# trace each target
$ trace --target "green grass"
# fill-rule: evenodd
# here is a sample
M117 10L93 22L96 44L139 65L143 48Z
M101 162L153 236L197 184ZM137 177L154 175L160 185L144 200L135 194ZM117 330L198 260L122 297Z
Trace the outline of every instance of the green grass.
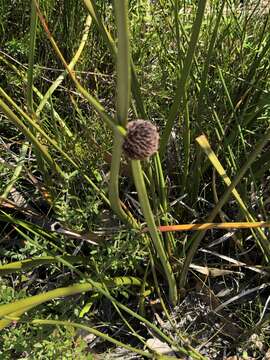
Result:
M267 315L258 323L267 299L267 290L240 297L225 308L216 320L223 327L223 317L242 330L241 336L227 341L226 334L209 332L202 339L200 318L190 328L173 322L184 302L191 298L187 312L196 313L196 304L192 305L194 289L202 294L209 309L249 289L268 282L270 248L267 230L238 230L229 238L212 247L212 243L227 233L221 230L193 233L160 233L157 226L198 222L253 221L268 220L269 134L269 15L264 1L250 1L241 9L238 1L121 1L109 2L85 0L16 1L16 6L0 0L0 169L1 277L3 284L0 294L1 333L0 354L6 360L10 351L14 358L54 358L60 348L68 358L89 358L98 350L103 354L118 346L150 358L156 356L146 343L150 336L145 329L156 332L164 342L177 347L178 355L201 359L208 358L207 342L220 355L219 339L228 355L242 355L244 348L249 356L262 356L269 346L269 325ZM121 153L127 122L139 118L148 119L158 125L160 133L160 152L146 161L130 161ZM77 338L77 332L80 327L101 337L101 344L91 350L83 339ZM51 223L60 222L63 229L78 233L76 237L51 231ZM264 344L260 351L250 344L249 338L256 323L254 331ZM208 269L237 271L218 277L204 276ZM162 329L161 322L155 323L154 312L170 325L170 330ZM78 286L72 296L64 298L73 284ZM219 290L230 291L226 297L218 297ZM96 246L82 239L96 241ZM236 261L242 262L241 266L233 267ZM152 306L156 301L160 304L159 309ZM203 254L202 248L212 252ZM150 231L141 233L145 226Z

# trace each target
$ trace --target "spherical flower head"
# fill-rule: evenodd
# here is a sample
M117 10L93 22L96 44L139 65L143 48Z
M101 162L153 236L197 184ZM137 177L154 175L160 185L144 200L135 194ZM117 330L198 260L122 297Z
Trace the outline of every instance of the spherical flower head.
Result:
M138 119L139 120L130 121L127 126L127 132L126 136L124 140L123 147L124 152L129 159L134 160L142 160L148 158L158 151L159 141L159 134L156 126L149 121Z

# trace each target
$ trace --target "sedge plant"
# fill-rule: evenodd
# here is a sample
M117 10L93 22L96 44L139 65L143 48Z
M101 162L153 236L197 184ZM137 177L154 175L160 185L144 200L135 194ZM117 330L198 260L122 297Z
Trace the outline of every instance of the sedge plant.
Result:
M70 326L87 331L108 341L147 358L166 358L147 347L146 336L139 334L129 319L143 324L182 355L198 359L205 358L187 342L177 328L178 341L169 336L146 318L144 309L149 297L157 297L170 323L170 313L166 306L175 306L181 297L183 288L188 288L189 271L208 229L249 228L265 264L269 263L270 252L268 240L263 228L270 227L266 217L263 222L249 208L248 186L264 175L261 165L269 166L269 121L268 90L262 74L269 72L269 63L265 61L269 48L268 19L260 28L258 47L254 53L249 53L252 24L249 16L236 14L230 1L212 1L200 0L182 15L186 1L155 2L138 4L124 0L114 0L111 18L102 12L102 4L94 0L85 0L80 3L85 18L83 32L76 52L69 60L44 9L43 1L33 0L31 4L30 33L27 71L16 69L9 57L0 52L0 61L26 85L25 106L14 96L8 87L0 86L0 106L2 115L22 136L23 142L12 177L1 195L0 204L7 206L7 201L23 175L29 179L27 160L33 152L35 159L35 171L42 176L44 183L54 199L50 204L53 208L58 199L54 188L63 189L79 174L83 186L90 188L100 206L110 210L110 216L118 222L112 229L123 238L129 239L127 234L132 234L132 241L137 242L148 265L141 267L138 276L103 274L95 260L91 263L90 258L107 248L104 243L98 244L98 250L90 250L90 257L77 255L79 246L70 254L66 245L57 243L57 234L49 233L27 220L17 219L1 209L0 220L13 226L17 235L39 251L39 255L0 265L0 276L35 270L40 266L51 268L62 266L80 279L71 283L0 306L0 328L4 328L15 322L28 321L25 315L37 307L60 298L92 292L91 299L107 298L134 338L140 343L140 347L131 346L92 327L72 321L35 318L29 321L30 325ZM57 95L67 82L72 88L68 97L77 114L83 121L86 140L105 152L110 166L105 177L103 169L83 166L83 160L76 158L76 146L71 152L61 139L70 145L76 136L76 122L61 114L57 106ZM112 77L114 102L108 89L101 95L88 87L80 68L85 61L84 52L89 51L87 44L92 35L98 37L115 72ZM55 53L55 63L61 64L61 73L44 92L39 79L34 77L40 32ZM208 214L206 210L198 224L187 212L197 213L194 209L204 182L208 182L212 167L226 186L213 208ZM154 148L154 154L139 157L126 149L129 145L139 152L149 145L144 133L131 137L131 130L141 123L146 131L153 128L154 118L159 126L160 146ZM146 39L157 47L157 55L148 62L153 63L152 72L143 69L143 62L154 49L143 51L136 42L140 41L134 34L141 33L133 25L143 17L143 27L155 30L146 32ZM125 293L126 288L133 294L140 289L140 306L143 316L121 302L116 295L117 291ZM238 219L220 223L215 220L229 203L232 196L239 209ZM86 126L90 121L80 108L81 104L88 107L95 122L94 132L86 132ZM230 56L236 52L238 59L233 59L240 74L235 80L230 68ZM152 90L148 80L152 75L153 82L165 81L160 86L163 91ZM112 148L98 145L100 133L104 133ZM126 181L132 190L129 199L125 193ZM48 247L46 253L38 241L39 237ZM232 10L233 16L226 17L225 11ZM248 184L244 190L240 186L245 179ZM165 32L160 29L160 22L169 30ZM172 81L166 90L166 76ZM80 196L73 193L74 204ZM259 206L266 215L263 201ZM160 78L154 71L160 67ZM139 13L144 5L144 17ZM183 236L175 231L186 231ZM172 167L177 175L170 173ZM186 205L181 199L188 199ZM163 105L159 108L160 97ZM173 164L170 159L173 152ZM23 207L17 206L19 212Z

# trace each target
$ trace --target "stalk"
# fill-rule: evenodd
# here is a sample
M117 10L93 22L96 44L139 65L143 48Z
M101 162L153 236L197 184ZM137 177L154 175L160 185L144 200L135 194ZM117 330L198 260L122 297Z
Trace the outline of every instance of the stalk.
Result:
M167 218L168 207L167 194L165 181L163 173L162 165L160 159L159 154L157 153L154 158L155 168L155 172L158 179L159 195L162 209L163 221L165 225L165 226L169 226L168 216ZM174 237L172 233L165 234L165 236L166 246L168 254L174 253L175 247L175 241Z
M173 103L169 112L168 118L161 138L160 149L160 155L162 159L165 154L166 147L171 133L174 123L176 117L183 97L185 92L186 84L188 79L192 64L198 40L203 18L205 8L207 0L199 0L198 5L196 16L192 29L192 32L189 47L185 58L181 76L176 90L174 99Z
M52 320L34 319L36 320L31 321L31 324L36 325L42 325L67 326L71 326L76 328L81 329L95 335L95 336L99 337L105 341L107 341L112 343L117 346L124 348L131 352L139 354L147 358L153 358L153 355L148 352L139 349L128 345L115 339L114 338L95 329L85 325L68 321Z
M130 98L130 60L129 37L128 12L128 0L114 0L115 8L116 22L117 28L118 40L117 44L118 48L117 55L117 96L116 100L117 118L118 123L124 127L126 126L128 119L128 113Z
M109 196L110 204L112 209L123 222L132 227L138 228L139 226L133 216L128 211L123 209L123 205L120 199L119 194L119 174L121 158L122 149L123 137L118 134L119 133L114 133L114 140L112 156L111 165L110 175L109 190Z
M30 33L30 45L28 62L27 81L27 104L28 110L30 114L34 114L33 103L33 70L34 64L35 48L36 40L37 20L36 9L34 0L32 0L31 3L31 12Z
M99 14L98 13L96 4L94 0L84 0L85 5L97 26L104 40L107 44L111 54L115 61L117 57L117 49L113 38L109 31L104 24ZM140 115L144 119L146 119L146 114L142 97L140 89L140 85L138 81L136 73L134 64L130 55L131 75L131 87L133 96L135 100L137 109Z
M169 295L170 301L175 305L177 301L177 291L175 278L167 255L164 249L161 239L157 230L153 214L149 202L142 171L141 165L139 160L133 160L131 163L135 185L137 190L139 199L148 228L154 245L163 267L167 280L169 288Z
M120 126L125 127L127 123L130 95L130 66L129 43L128 18L128 0L115 0L115 10L118 40L117 63L117 83L116 106L117 122ZM135 219L124 211L119 196L119 175L121 159L123 138L117 131L113 131L114 139L110 174L109 193L109 198L112 209L122 221L137 228Z

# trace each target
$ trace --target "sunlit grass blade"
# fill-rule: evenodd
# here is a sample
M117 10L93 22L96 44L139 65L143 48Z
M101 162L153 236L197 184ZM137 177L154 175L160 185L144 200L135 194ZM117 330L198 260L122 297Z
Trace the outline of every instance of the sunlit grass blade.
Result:
M77 79L73 71L69 67L56 42L49 29L46 21L40 10L36 0L34 0L36 5L37 13L41 23L57 55L68 72L70 77L74 83L80 93L85 97L98 113L111 130L118 131L121 135L125 134L121 127L117 127L114 121L110 115L106 111L99 101L86 90L80 83Z
M28 306L28 307L21 309L23 310L16 311L7 315L2 319L0 319L0 330L2 330L7 327L11 324L13 323L13 324L17 323L20 319L21 316L25 313L33 308L33 306Z
M10 314L15 312L20 311L30 306L37 306L43 303L51 300L56 298L69 296L78 294L90 291L96 288L102 288L101 284L91 280L91 283L80 283L76 284L66 287L60 288L53 290L37 295L31 296L27 298L19 300L9 304L0 305L0 318ZM126 285L139 286L142 284L140 280L136 278L132 277L119 277L105 282L107 287L118 287Z
M237 186L251 166L266 145L270 139L270 130L269 127L265 134L263 134L261 138L256 145L253 152L249 154L246 161L239 170L234 178L222 196L219 201L211 212L207 217L205 222L212 222L229 199L236 186ZM187 251L185 259L180 275L180 286L181 288L185 286L189 266L197 250L199 245L205 234L205 231L201 231L194 235L189 241L187 245ZM263 241L262 245L266 255L268 258L270 251L270 244L264 243ZM211 152L209 148L207 150L207 155L210 155ZM200 140L200 136L198 139Z
M43 256L35 258L27 259L10 263L2 265L0 265L0 275L2 276L18 272L24 271L28 271L33 268L35 268L38 266L46 264L51 264L59 262L61 262L62 258L63 257L44 256ZM68 262L71 263L77 263L75 262L82 263L86 261L86 259L85 258L78 256L65 256L64 255L63 260Z
M231 186L231 181L226 173L225 169L223 167L214 152L211 148L209 143L206 137L203 135L196 139L201 147L207 155L212 164L215 168L227 186ZM255 221L254 217L250 213L247 206L242 199L240 195L236 189L232 189L232 194L236 200L240 208L241 212L248 222L254 223ZM262 230L258 229L258 233L254 235L256 239L259 243L265 253L266 257L270 259L270 250L267 237Z
M92 21L92 19L90 15L88 15L85 22L85 26L81 41L80 42L79 46L74 56L68 65L71 71L72 70L73 70L76 64L80 58L87 42L88 37ZM48 104L50 98L54 92L59 86L63 81L68 74L67 70L65 70L62 74L57 77L57 78L49 88L44 96L43 96L41 101L36 111L36 115L39 116L42 111L42 110L46 104ZM69 136L73 136L72 135L69 130L67 133ZM63 128L66 128L66 124L65 127Z

